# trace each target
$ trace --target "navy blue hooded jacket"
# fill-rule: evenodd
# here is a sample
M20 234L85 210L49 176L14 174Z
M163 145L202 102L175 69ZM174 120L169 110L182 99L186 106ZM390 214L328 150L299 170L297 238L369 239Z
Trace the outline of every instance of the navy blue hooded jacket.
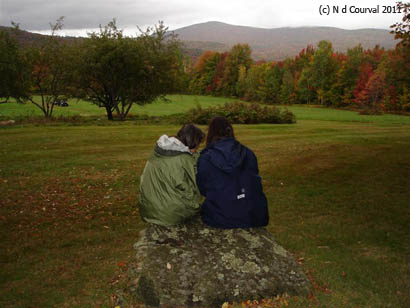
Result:
M234 138L230 137L214 142L202 151L198 161L197 180L198 187L202 195L206 198L201 207L201 216L204 223L213 227L229 229L230 228L245 228L266 226L269 219L267 205L267 200L262 189L261 179L259 175L256 157L252 151L238 142Z

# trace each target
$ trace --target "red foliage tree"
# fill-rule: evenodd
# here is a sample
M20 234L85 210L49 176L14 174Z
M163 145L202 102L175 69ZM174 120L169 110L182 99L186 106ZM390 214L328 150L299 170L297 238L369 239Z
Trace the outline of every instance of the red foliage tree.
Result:
M360 93L357 101L365 111L369 111L371 113L378 113L382 110L382 106L383 100L385 93L385 84L386 76L383 71L378 71L371 75L364 88Z
M361 94L364 90L368 81L373 74L373 70L371 64L367 63L361 67L359 77L357 81L356 87L353 92L354 98L354 102L359 103L360 103L359 96L360 98Z

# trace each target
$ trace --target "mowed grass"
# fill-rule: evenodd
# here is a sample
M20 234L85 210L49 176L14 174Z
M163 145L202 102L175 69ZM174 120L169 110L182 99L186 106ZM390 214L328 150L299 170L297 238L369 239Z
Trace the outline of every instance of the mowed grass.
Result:
M286 108L295 114L298 120L315 120L332 121L377 123L389 125L394 124L410 124L410 116L403 116L388 114L382 116L374 115L359 115L356 111L339 110L313 105L295 105L285 106L279 105L278 108ZM189 95L167 95L166 101L159 99L150 104L141 106L135 105L131 108L130 115L166 116L170 115L183 113L192 108L199 106L203 108L220 105L230 102L239 101L239 99L218 97ZM69 107L54 107L53 115L57 117L60 116L99 116L103 118L107 117L105 109L85 101L71 99L69 101ZM31 103L19 104L14 102L7 104L0 104L0 118L11 119L19 117L36 116L43 116L41 110Z
M145 105L134 105L130 111L130 115L142 114L152 116L161 116L182 113L199 105L204 108L223 104L227 102L235 101L235 99L221 97L217 98L208 96L178 95L166 95L166 100L158 99L151 104ZM61 107L55 106L53 112L53 116L72 116L76 115L83 116L98 116L105 117L106 113L105 108L101 108L94 104L80 100L68 99L69 107ZM0 117L9 118L13 118L21 116L42 116L43 114L41 110L32 103L20 104L13 102L6 104L0 104ZM40 103L40 97L36 98Z
M236 138L256 152L265 192L269 200L270 220L268 228L275 236L278 242L294 254L313 281L315 293L307 298L290 298L288 307L409 307L410 303L410 125L406 117L380 116L375 120L352 121L355 115L340 118L346 111L317 108L293 107L300 116L296 125L234 125ZM171 135L177 132L178 126L142 126L128 122L115 126L30 126L1 128L0 143L0 263L0 304L4 307L111 307L110 297L121 283L127 264L133 260L134 252L132 247L144 225L135 206L138 195L139 176L157 138L164 133Z

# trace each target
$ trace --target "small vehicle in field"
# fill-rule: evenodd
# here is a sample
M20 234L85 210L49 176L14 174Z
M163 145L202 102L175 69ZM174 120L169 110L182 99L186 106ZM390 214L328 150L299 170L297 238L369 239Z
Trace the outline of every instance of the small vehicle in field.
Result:
M68 107L69 105L67 101L62 99L58 100L56 100L54 104L57 106L64 107Z

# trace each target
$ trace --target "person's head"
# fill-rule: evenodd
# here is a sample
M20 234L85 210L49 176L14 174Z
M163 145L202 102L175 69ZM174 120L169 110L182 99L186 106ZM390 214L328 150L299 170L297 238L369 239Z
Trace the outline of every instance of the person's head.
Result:
M192 124L185 124L178 132L176 138L179 140L191 150L196 150L204 139L205 135L201 129Z
M234 131L232 126L229 122L225 117L214 117L210 122L208 130L207 138L206 142L207 146L212 143L227 137L234 137Z

